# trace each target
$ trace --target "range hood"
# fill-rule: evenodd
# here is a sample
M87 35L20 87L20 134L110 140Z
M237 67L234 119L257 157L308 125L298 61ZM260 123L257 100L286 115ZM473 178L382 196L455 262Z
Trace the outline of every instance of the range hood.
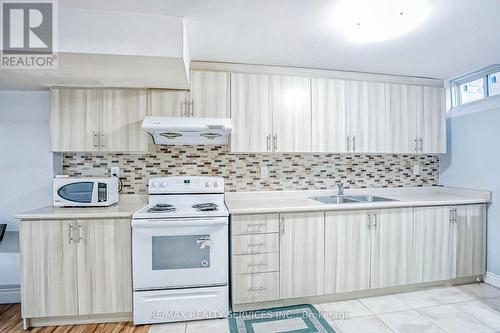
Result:
M152 137L155 144L177 145L190 144L228 144L232 126L230 118L202 118L180 117L145 117L142 124L142 128L148 132Z

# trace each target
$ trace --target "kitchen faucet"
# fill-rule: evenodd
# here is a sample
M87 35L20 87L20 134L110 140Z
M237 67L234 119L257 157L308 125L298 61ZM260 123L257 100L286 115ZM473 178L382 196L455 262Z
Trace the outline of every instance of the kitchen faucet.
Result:
M344 194L344 186L342 182L337 182L335 183L337 190L337 195L339 196L343 196Z

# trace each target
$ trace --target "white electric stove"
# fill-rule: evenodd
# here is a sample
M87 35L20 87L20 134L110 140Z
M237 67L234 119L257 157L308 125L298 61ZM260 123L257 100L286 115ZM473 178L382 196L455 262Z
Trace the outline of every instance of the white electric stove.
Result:
M228 290L228 212L224 202L224 179L216 177L162 177L149 179L149 203L134 214L132 221L133 279L134 297L134 324L141 324L227 317L229 308Z

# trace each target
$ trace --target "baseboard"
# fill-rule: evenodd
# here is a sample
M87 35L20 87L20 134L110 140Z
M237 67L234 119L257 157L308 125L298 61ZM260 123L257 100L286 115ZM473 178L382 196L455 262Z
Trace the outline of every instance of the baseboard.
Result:
M498 288L500 288L500 275L495 274L490 272L486 272L484 282Z
M21 302L21 291L19 286L13 286L5 289L1 288L0 289L0 304L4 304L19 303Z

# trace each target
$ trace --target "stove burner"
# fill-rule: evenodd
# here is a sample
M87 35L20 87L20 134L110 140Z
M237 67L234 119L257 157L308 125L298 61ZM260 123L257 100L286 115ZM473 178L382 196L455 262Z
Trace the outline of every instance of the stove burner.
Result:
M216 204L212 203L203 203L199 204L196 204L191 207L195 209L198 211L216 211L218 206Z
M156 204L156 205L149 208L148 211L149 212L155 213L156 212L172 212L176 210L176 209L173 205L169 204L161 203Z

